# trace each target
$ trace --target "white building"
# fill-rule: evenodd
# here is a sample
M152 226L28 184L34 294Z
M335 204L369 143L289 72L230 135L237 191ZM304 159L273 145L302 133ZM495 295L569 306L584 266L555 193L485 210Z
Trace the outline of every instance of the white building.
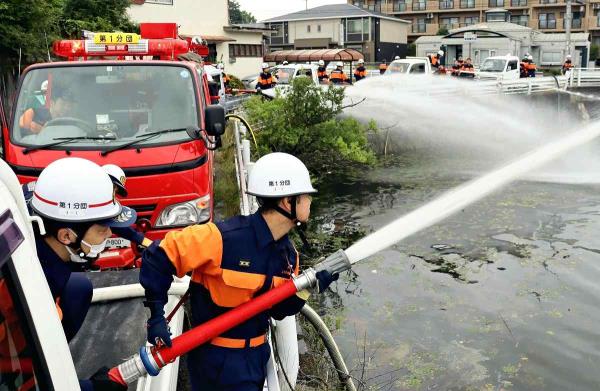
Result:
M229 20L227 0L213 0L209 1L191 0L136 0L131 5L128 12L131 19L137 23L146 22L164 23L169 22L179 24L179 34L183 36L201 36L209 45L209 62L223 62L227 72L241 78L253 74L259 73L264 50L263 35L267 33L264 26L260 24L242 25L230 25Z
M419 37L415 42L417 56L424 56L436 52L441 48L446 52L445 61L447 65L451 65L456 57L461 56L465 59L470 56L477 67L486 58L491 56L511 54L521 57L526 53L530 53L538 66L547 67L560 66L564 62L567 52L566 37L564 33L544 33L534 29L516 24L502 21L492 22L487 22L450 30L448 35L442 36L427 36ZM589 33L571 33L571 40L572 52L574 65L587 67L590 47Z

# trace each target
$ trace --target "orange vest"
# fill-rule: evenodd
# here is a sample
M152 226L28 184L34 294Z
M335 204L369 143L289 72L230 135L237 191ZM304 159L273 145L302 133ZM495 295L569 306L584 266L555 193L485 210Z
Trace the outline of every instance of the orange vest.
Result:
M275 84L272 76L271 73L261 73L259 76L258 82L261 86L262 87L270 87L274 84Z
M360 66L355 69L354 74L355 77L361 79L366 77L367 75L366 69L364 66Z
M438 60L437 56L430 56L430 61L433 66L437 66L439 62L439 58Z
M329 78L331 83L342 83L349 79L347 77L342 70L337 70L337 69L332 71Z

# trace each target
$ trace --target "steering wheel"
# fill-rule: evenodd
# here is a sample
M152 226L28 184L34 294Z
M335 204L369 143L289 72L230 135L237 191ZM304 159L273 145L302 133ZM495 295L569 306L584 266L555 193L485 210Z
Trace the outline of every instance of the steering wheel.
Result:
M96 130L91 124L83 120L77 118L69 117L61 117L52 119L45 124L44 127L52 126L69 125L77 127L83 130L87 134L93 134Z

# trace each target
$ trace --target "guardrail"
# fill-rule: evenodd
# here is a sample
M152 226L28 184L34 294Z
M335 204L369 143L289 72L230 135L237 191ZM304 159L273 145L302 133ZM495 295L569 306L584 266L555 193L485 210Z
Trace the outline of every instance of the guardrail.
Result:
M600 68L575 68L569 72L568 79L568 88L575 88L596 87L600 86Z

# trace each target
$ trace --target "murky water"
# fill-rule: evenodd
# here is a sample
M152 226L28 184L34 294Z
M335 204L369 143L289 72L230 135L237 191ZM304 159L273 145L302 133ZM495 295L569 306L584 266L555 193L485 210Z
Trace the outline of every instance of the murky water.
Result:
M337 319L335 335L354 375L374 389L423 390L502 390L591 390L600 388L600 312L595 305L600 299L600 185L523 181L505 188L442 222L354 266L355 275L343 277L320 303L322 312ZM332 178L320 184L321 193L315 203L314 223L326 236L345 237L361 229L367 232L379 228L457 185L479 174L484 162L461 155L440 157L422 149L404 153L382 166L345 179Z

